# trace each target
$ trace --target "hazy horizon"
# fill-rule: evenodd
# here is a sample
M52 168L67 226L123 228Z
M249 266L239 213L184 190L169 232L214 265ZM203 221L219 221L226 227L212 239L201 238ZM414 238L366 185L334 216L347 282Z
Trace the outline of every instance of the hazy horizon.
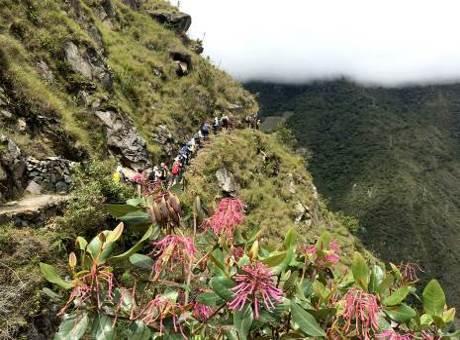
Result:
M303 83L315 80L324 80L344 77L353 81L370 85L395 86L419 84L450 83L460 81L460 45L456 44L456 36L460 29L460 22L456 17L460 10L460 3L448 0L441 3L432 0L420 1L408 0L401 2L394 0L379 3L367 0L353 0L346 2L335 0L316 2L305 0L266 1L182 0L180 4L181 9L192 15L193 22L189 35L204 40L205 52L215 63L243 82L253 80L287 83Z

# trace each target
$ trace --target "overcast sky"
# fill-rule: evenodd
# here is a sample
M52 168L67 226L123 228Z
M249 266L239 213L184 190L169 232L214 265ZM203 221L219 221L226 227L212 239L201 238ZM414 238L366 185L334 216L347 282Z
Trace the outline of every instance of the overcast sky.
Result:
M310 80L345 76L361 82L391 85L419 82L444 82L460 79L460 0L275 0L180 0L182 10L192 15L193 22L190 33L193 37L204 38L205 52L219 66L241 80L273 80L285 82L302 82ZM178 0L171 0L175 5Z

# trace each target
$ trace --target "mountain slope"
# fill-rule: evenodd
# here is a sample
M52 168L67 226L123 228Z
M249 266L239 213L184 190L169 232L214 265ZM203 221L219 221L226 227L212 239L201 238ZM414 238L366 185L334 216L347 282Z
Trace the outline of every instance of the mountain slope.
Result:
M314 153L309 166L320 192L328 199L334 209L343 211L359 218L361 227L359 234L366 246L382 258L397 262L402 261L417 262L423 267L427 275L440 278L448 290L451 303L460 304L460 291L457 283L460 276L458 248L460 234L460 85L431 86L396 89L366 88L344 81L337 81L298 86L253 83L246 86L255 93L259 93L263 115L270 116L288 111L293 112L286 122L294 133L300 145L307 147ZM280 103L274 110L271 106L273 99L272 93Z

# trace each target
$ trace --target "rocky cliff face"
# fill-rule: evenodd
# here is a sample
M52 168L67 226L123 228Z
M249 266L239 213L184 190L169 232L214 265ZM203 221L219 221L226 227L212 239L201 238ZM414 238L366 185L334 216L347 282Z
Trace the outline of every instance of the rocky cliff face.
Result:
M2 152L1 181L10 183L7 189L2 189L2 197L8 199L19 196L28 184L28 171L37 172L24 166L18 157L32 157L40 162L50 157L58 157L69 161L84 162L90 159L112 156L124 165L135 169L145 167L167 155L195 131L204 119L219 114L239 115L257 111L257 105L250 95L229 77L198 55L202 52L199 42L189 39L185 34L191 24L191 17L162 1L75 0L38 2L1 0L0 6L0 122L8 153ZM57 178L53 184L59 192L64 186ZM164 138L165 131L174 138ZM232 107L242 108L236 111Z

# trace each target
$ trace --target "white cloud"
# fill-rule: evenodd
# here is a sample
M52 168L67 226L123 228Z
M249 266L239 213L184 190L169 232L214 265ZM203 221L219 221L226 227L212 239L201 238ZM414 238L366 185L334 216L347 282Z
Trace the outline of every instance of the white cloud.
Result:
M205 52L217 64L241 80L255 79L297 82L341 76L345 76L361 82L394 85L417 82L445 82L460 79L460 22L458 18L460 11L460 2L455 0L249 0L181 0L181 8L192 15L193 21L190 33L193 37L204 38Z

